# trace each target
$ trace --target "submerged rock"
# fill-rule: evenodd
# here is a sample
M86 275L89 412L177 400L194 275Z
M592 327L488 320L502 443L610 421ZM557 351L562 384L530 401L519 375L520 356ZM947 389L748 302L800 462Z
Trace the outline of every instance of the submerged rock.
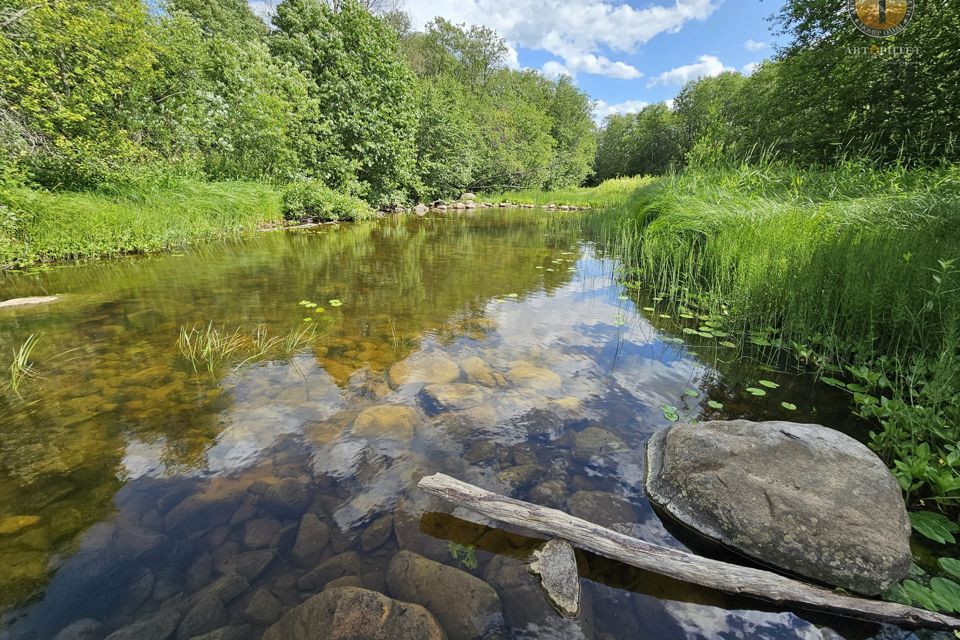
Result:
M911 562L909 542L910 525L899 485L881 460L862 444L840 432L817 425L737 420L675 425L654 435L647 445L648 471L645 485L652 501L686 526L711 539L759 561L805 577L868 595L876 595L906 575Z
M107 636L106 640L166 640L174 635L180 620L180 614L174 611L164 611L146 620L122 628Z
M421 404L428 415L434 415L448 411L467 409L480 405L484 400L485 396L479 387L464 383L452 383L448 384L432 384L425 387L419 394Z
M404 360L394 365L389 371L389 380L391 385L395 387L404 384L439 384L456 381L460 376L460 369L456 362L442 355L427 355Z
M569 500L569 512L574 516L605 527L617 530L622 530L624 525L631 526L637 522L638 518L634 509L627 501L611 493L600 491L581 490L573 494Z
M319 590L330 581L346 575L356 575L360 569L360 557L355 551L347 551L326 560L309 572L300 577L298 581L298 587L302 590Z
M466 358L460 362L460 367L463 371L468 382L488 387L496 387L498 383L497 379L494 373L484 361L478 357L475 356Z
M573 435L573 452L576 457L587 460L591 458L605 455L615 452L627 451L627 445L619 436L599 427L589 427Z
M264 633L262 640L444 640L446 636L434 617L422 606L394 600L376 592L354 587L346 587L327 590L311 598L287 613Z
M419 421L416 411L409 407L398 405L382 405L369 408L360 413L354 421L352 429L353 435L366 438L392 438L407 441L413 437L415 429Z
M321 522L315 514L306 512L301 519L295 543L291 552L292 557L303 566L312 566L318 561L331 536L330 527L325 523Z
M535 551L529 567L532 572L540 576L542 587L549 601L566 617L575 617L580 611L580 581L574 549L567 541L554 538Z
M100 640L103 636L103 624L96 620L87 618L75 621L60 631L54 638L54 640Z
M506 374L506 378L512 385L527 387L539 390L552 390L559 389L562 385L562 379L557 373L545 368L537 367L526 361L519 360L511 363L511 367Z
M388 593L401 600L425 606L436 618L447 632L451 640L474 640L495 635L502 624L501 602L495 590L485 582L467 573L408 551L399 551L391 560L387 574Z

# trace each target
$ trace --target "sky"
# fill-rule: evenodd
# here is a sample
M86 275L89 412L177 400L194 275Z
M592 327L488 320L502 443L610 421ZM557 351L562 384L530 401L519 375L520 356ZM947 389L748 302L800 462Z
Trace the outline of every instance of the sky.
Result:
M572 0L403 0L403 8L410 14L414 28L420 29L436 15L460 24L488 26L504 37L510 47L510 65L516 68L534 68L549 76L568 73L595 102L594 114L598 122L611 113L634 112L651 103L671 100L687 81L728 70L750 73L761 61L772 56L777 41L766 18L781 8L783 0Z

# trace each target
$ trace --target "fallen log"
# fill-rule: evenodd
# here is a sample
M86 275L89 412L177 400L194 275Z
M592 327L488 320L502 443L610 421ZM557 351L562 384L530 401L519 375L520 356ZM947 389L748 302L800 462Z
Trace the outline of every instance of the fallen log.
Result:
M572 516L563 512L499 495L443 474L439 473L420 480L419 487L428 493L496 520L569 541L576 547L648 571L686 582L732 594L752 597L776 604L827 612L846 617L905 626L944 629L960 629L960 619L902 604L845 595L764 570L736 565L657 545L634 538Z

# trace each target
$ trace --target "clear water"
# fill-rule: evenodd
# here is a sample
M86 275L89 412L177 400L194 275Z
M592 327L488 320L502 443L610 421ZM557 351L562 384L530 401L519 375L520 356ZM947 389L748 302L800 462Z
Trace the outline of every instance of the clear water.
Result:
M665 546L684 547L661 523L642 494L644 440L668 424L660 405L674 405L682 416L810 420L850 431L844 399L804 378L762 371L730 357L707 340L681 345L678 324L625 295L615 277L616 262L604 258L582 229L580 214L488 211L426 218L404 217L305 232L263 233L246 241L201 247L178 254L58 268L0 279L0 298L62 293L57 304L1 312L0 353L7 354L31 334L42 334L33 358L40 376L0 398L0 638L49 638L79 619L96 619L103 635L166 611L187 612L195 595L234 570L245 572L249 586L225 599L225 622L246 638L258 638L269 622L252 620L248 604L265 588L284 612L325 586L303 578L315 565L339 555L346 582L389 593L387 566L398 549L411 550L483 579L497 589L502 605L504 638L755 638L906 637L903 631L795 612L775 612L758 603L685 585L592 556L583 556L584 611L577 621L564 620L548 606L521 564L536 539L472 523L416 490L418 478L441 471L498 492L571 511ZM322 335L316 345L288 358L225 367L213 375L194 373L176 345L180 329L208 325L281 334L303 325L306 316ZM330 530L330 542L306 561L296 559L295 540L305 512L314 514ZM380 404L407 407L402 427L356 426L357 415ZM451 379L450 368L464 385L445 407L423 392L423 378ZM596 451L574 437L588 427L600 427L629 445L616 451ZM759 399L743 392L760 377L778 381L782 387ZM479 357L483 370L472 378L452 364ZM462 595L451 591L448 609L462 607ZM721 411L706 408L708 398L725 403ZM795 413L780 408L783 400L799 405ZM315 301L323 314L297 303Z

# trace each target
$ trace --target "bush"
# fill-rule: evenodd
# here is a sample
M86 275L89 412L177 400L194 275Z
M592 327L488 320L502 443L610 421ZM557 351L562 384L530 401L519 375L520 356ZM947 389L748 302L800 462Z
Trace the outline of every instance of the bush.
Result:
M321 221L359 220L373 217L374 211L366 202L354 196L337 192L314 180L304 180L293 183L286 188L283 194L282 207L284 218L288 220L298 220L313 219Z

